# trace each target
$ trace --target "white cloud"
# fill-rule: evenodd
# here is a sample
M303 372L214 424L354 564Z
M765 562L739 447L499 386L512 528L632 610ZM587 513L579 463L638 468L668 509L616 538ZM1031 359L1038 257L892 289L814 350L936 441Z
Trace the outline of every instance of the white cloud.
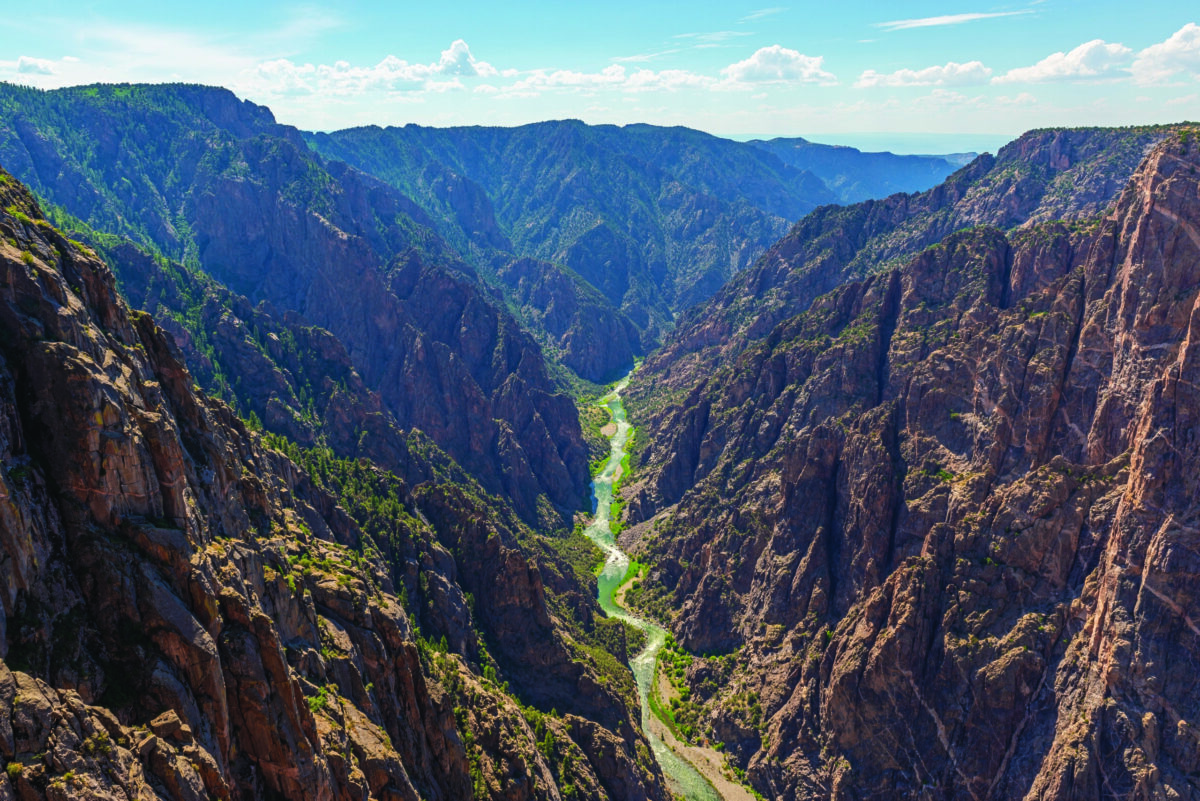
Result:
M836 77L823 69L823 57L808 56L776 44L761 48L748 58L730 65L720 72L726 81L732 83L789 82L831 84L836 83Z
M505 91L523 92L553 88L578 88L583 87L614 86L622 84L627 79L626 68L621 65L611 65L598 72L591 73L569 70L557 70L553 71L539 70L507 87Z
M1059 52L1050 55L1031 66L1012 69L1006 73L993 79L993 83L1034 83L1063 80L1084 80L1113 77L1128 63L1131 49L1119 43L1109 43L1096 39L1080 45L1067 53Z
M670 91L688 88L710 88L714 82L712 78L700 75L684 70L672 69L655 72L647 69L641 69L629 76L624 88L631 91L665 90Z
M781 13L787 10L786 7L771 7L753 11L741 18L739 22L743 23L755 21L766 17Z
M535 70L509 85L500 87L496 95L505 98L535 96L547 91L589 93L601 90L619 91L627 95L656 91L673 92L682 90L757 91L760 85L774 83L836 83L836 77L824 70L822 57L813 57L776 45L759 49L748 58L725 67L719 77L678 69L655 70L644 68L629 70L622 64L612 64L597 72L587 72L568 70Z
M1029 106L1036 105L1038 102L1035 96L1028 92L1021 92L1014 97L1002 96L995 98L995 103L999 106Z
M854 86L861 88L871 87L932 86L981 84L986 82L993 71L978 60L962 64L952 61L943 66L931 66L920 70L904 69L885 74L870 70L864 71Z
M630 72L621 64L613 64L598 72L583 72L567 70L546 71L538 70L502 89L501 93L507 97L523 97L536 95L546 90L578 90L612 89L632 93L651 91L675 91L681 89L706 89L714 87L717 83L716 79L684 70L672 69L657 71L643 68Z
M54 62L47 59L37 58L26 56L20 56L16 63L16 72L25 75L51 75L55 73Z
M486 62L477 61L471 53L468 45L464 40L458 39L451 44L450 48L442 52L440 60L436 68L437 74L444 75L489 77L497 74L497 70Z
M1170 106L1187 105L1194 105L1200 102L1200 94L1193 93L1185 96L1173 98L1166 101L1166 105Z
M948 107L964 107L978 104L982 101L981 97L970 98L962 93L951 90L938 88L933 90L929 95L917 98L912 104L915 108L944 109Z
M610 60L617 63L643 63L668 55L680 52L679 47L650 53L637 54L631 56L613 57Z
M730 39L752 35L750 32L742 31L714 31L716 32L696 33L686 33L673 36L674 39L679 39L696 41L702 45L712 45L724 42Z
M296 64L285 58L261 63L243 77L241 88L267 93L300 94L355 95L373 91L409 91L424 90L440 92L464 88L460 78L493 77L501 74L491 64L475 59L466 42L459 39L442 52L439 61L429 64L412 64L391 54L373 66L355 66L343 60L330 65Z
M897 20L875 23L875 27L888 31L892 31L916 28L955 25L979 20L1006 17L1032 13L1031 9L1018 11L983 13L967 13L910 19Z
M1132 67L1132 71L1135 82L1142 84L1164 83L1177 77L1200 77L1200 26L1194 23L1188 23L1163 42L1149 46L1138 53Z

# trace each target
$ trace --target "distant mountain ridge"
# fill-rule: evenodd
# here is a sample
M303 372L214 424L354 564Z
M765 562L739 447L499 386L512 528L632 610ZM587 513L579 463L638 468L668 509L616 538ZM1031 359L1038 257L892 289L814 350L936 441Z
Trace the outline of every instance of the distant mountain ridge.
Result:
M240 181L283 152L308 144L332 160L287 177L287 203L306 204L386 257L413 244L427 261L472 266L553 358L589 380L609 379L655 345L680 312L705 299L782 235L791 223L819 205L840 199L824 183L850 180L826 169L823 180L761 148L684 128L589 126L572 119L511 128L368 128L308 135L276 122L270 111L204 86L85 86L45 93L8 85L0 89L0 126L6 130L0 154L33 189L98 230L129 236L182 262L188 256L212 261L203 232L193 232L189 215L208 209L189 186L214 174ZM337 208L336 183L370 184L336 163L343 161L386 182L395 190L376 213L369 206L389 195L371 187L367 206ZM855 152L841 155L839 165L868 159L853 181L893 168L893 161ZM134 115L91 133L106 103L129 103ZM226 273L218 278L239 294L259 299L244 277ZM278 141L247 154L242 143L263 136ZM147 118L145 97L160 106ZM224 254L245 262L256 254ZM165 123L178 132L163 137Z
M484 261L495 250L563 265L600 291L613 306L622 310L653 341L671 325L675 313L707 297L786 230L788 223L834 197L820 180L749 147L687 129L661 129L648 126L590 126L569 119L512 128L364 128L305 136L317 151L380 178L421 203L430 215L443 221L442 235L479 253Z
M636 323L652 344L681 312L708 297L733 274L745 267L793 222L818 206L854 196L933 186L957 167L943 159L872 154L821 145L808 145L805 152L821 174L769 143L740 143L681 127L588 125L573 119L506 128L367 127L305 136L317 151L373 174L414 198L431 216L445 221L439 231L448 239L475 250L494 248L563 265L583 278Z
M976 153L963 153L944 156L930 155L899 155L888 152L864 152L852 147L814 143L802 138L774 138L769 140L750 140L751 144L777 156L785 163L818 176L842 203L852 203L899 193L920 192L935 186L950 174L976 157Z

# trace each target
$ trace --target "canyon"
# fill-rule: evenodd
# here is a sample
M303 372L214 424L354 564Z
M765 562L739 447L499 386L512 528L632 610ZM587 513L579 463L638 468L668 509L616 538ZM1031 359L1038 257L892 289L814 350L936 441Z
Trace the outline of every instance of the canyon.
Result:
M77 87L47 92L0 84L0 242L0 761L0 798L577 799L1198 798L1197 575L1194 330L1200 293L1200 131L1193 125L1034 130L981 157L868 154L791 139L734 142L687 129L552 122L514 128L367 128L305 133L221 88L170 84Z

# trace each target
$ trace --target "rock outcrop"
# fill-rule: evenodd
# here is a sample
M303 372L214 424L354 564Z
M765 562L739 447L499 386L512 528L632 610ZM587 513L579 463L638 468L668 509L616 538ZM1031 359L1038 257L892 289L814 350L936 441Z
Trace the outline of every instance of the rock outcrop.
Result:
M846 282L900 262L958 230L975 225L993 225L1007 231L1027 223L1060 219L1091 221L1111 203L1150 147L1174 131L1169 125L1122 129L1052 129L1031 131L992 154L984 154L929 191L887 197L846 206L824 206L797 222L790 232L719 290L710 301L685 313L661 350L646 360L645 375L656 377L646 384L669 389L677 399L705 380L719 363L731 361L746 348L770 334L776 325L807 308L815 299ZM639 388L634 383L631 398L636 406Z
M572 403L549 377L541 349L475 274L433 230L433 223L417 205L392 188L340 163L327 164L309 150L295 129L276 124L268 109L237 100L229 91L190 85L81 87L48 92L5 86L0 108L0 158L37 191L95 232L124 236L216 279L234 294L299 316L306 326L321 326L340 340L354 368L401 428L424 430L493 493L506 495L527 522L559 526L587 501L587 457ZM172 308L183 321L194 309Z
M413 125L393 128L363 127L330 133L306 134L306 140L325 157L341 160L380 178L416 200L440 225L438 232L467 251L549 262L568 268L599 293L611 310L636 324L643 346L655 345L679 312L710 297L732 274L748 265L801 215L836 198L817 177L749 144L729 141L694 130L643 125L591 126L573 119L508 128L474 127L437 129ZM579 342L590 333L585 326L571 330L571 342ZM610 355L609 364L625 367Z
M266 444L223 405L200 394L168 338L149 315L130 310L117 296L112 274L93 252L56 232L17 181L0 172L0 582L0 796L8 798L561 799L569 786L577 798L666 799L662 779L636 726L635 706L595 669L572 658L588 630L568 627L549 607L559 599L590 597L549 548L521 545L541 541L426 438L410 439L411 484L364 462L339 461L328 449L305 451L278 437ZM623 732L616 760L590 750L598 726ZM561 591L545 589L543 574Z
M700 653L687 674L700 731L724 742L757 789L770 798L1193 798L1200 794L1200 701L1194 667L1200 657L1196 617L1198 448L1191 433L1200 404L1196 330L1200 322L1200 148L1195 131L1182 128L1149 152L1110 212L1086 224L1041 221L1007 233L990 225L959 231L905 261L834 289L772 328L689 393L655 413L642 401L651 424L641 491L630 499L633 517L654 518L641 548L653 565L639 602L651 609L679 608L672 625L680 642ZM976 199L978 208L1008 208L1008 197ZM1046 132L1032 139L1070 142Z

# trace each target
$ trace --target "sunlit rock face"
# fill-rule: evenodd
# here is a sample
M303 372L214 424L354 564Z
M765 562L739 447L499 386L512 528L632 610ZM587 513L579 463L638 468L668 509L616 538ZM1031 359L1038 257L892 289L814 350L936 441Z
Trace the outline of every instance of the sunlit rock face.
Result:
M1194 135L1172 130L1142 161L1108 212L1080 222L1031 222L1018 228L972 227L810 301L719 365L710 377L654 406L656 394L636 382L664 381L655 366L635 379L633 413L651 421L639 489L629 503L632 518L654 519L641 547L654 566L648 584L664 588L646 604L677 608L674 633L694 651L732 656L697 660L688 676L706 725L727 744L761 793L778 798L892 798L898 795L993 798L1192 797L1197 767L1196 622L1196 485L1200 454L1193 437L1200 281L1200 152ZM1030 151L1058 170L1071 161L1053 148ZM1012 192L979 201L980 207L1009 208Z

